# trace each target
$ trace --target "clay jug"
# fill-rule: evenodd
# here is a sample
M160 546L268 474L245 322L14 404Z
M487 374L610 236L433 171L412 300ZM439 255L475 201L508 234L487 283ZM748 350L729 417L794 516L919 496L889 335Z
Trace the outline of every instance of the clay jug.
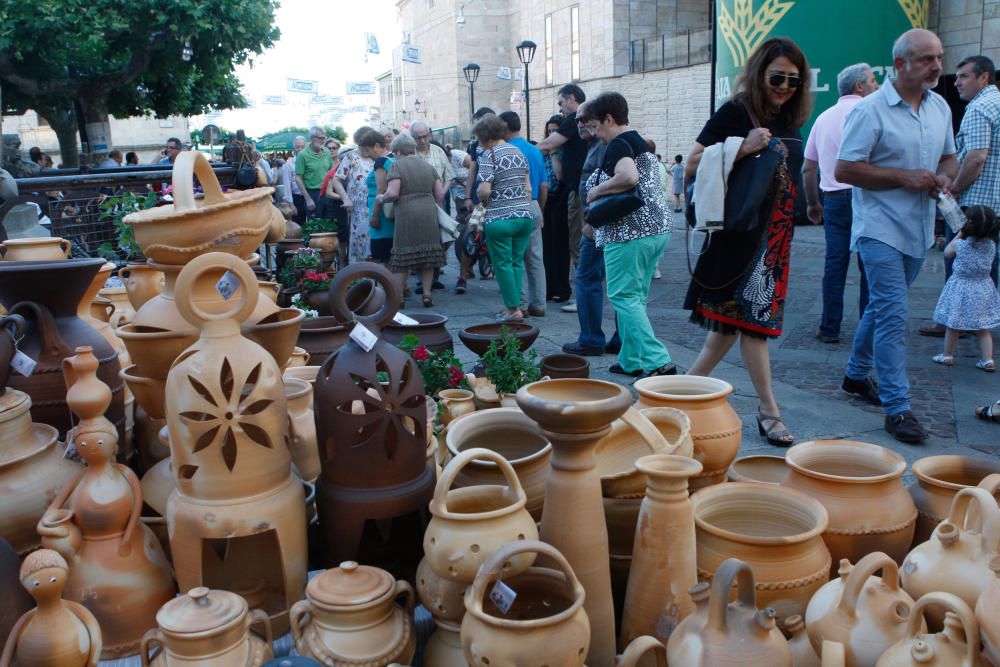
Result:
M316 437L316 430L313 409L313 388L310 383L292 378L283 378L288 414L288 423L289 445L292 460L303 479L314 483L321 469Z
M687 591L697 583L694 517L688 494L688 480L701 472L701 464L691 458L673 455L650 455L639 459L634 466L647 478L647 488L639 513L619 641L621 646L626 646L635 638L648 634L665 644L676 627L695 607ZM646 658L641 664L652 665L654 661Z
M295 347L283 371L285 371L290 368L301 367L306 366L310 357L309 353L299 347Z
M11 362L16 352L17 341L24 335L26 325L24 318L18 315L5 315L0 318L0 395L3 395L6 389L8 379L12 370Z
M133 322L136 314L135 310L131 304L126 291L125 287L117 287L113 288L102 288L99 293L102 297L109 299L115 307L109 321L112 326L116 327Z
M790 471L783 485L800 491L823 503L829 514L829 524L823 536L835 564L843 558L856 562L869 553L882 551L901 564L912 540L917 511L901 480L906 468L906 462L900 455L888 449L868 443L837 440L820 440L794 445L785 456Z
M102 289L107 278L116 266L109 262L102 266L92 281L87 291L80 302L77 316L100 333L117 354L120 367L124 369L131 365L130 357L122 339L116 335L115 329L121 321L114 316L119 305L112 303L113 310L107 321L94 316L92 307L96 296ZM126 396L126 401L133 400L130 394ZM134 312L129 304L129 309L134 317ZM131 433L127 428L126 433Z
M4 540L0 537L0 597L4 602L0 607L0 654L11 631L22 615L35 606L33 599L20 583L19 571L21 562L13 548Z
M789 616L804 615L810 598L829 578L831 556L821 537L828 524L828 515L822 504L806 495L781 486L750 483L727 483L702 489L692 497L697 535L698 573L700 579L711 581L713 573L727 557L737 557L754 569L758 604L772 608L779 623Z
M898 565L884 553L874 553L866 556L853 566L845 559L840 563L839 578L824 585L813 597L806 610L805 621L809 637L814 649L820 649L826 640L843 643L847 664L853 667L873 667L882 653L905 635L906 625L914 600L898 586ZM882 578L871 576L881 569Z
M662 406L678 408L686 413L691 420L691 435L694 446L694 458L703 464L703 471L700 476L690 481L689 486L693 490L724 481L727 469L736 457L742 437L742 422L727 400L734 388L727 382L715 378L681 375L643 378L635 382L633 386L638 394L637 408Z
M983 649L983 655L993 666L1000 666L1000 556L990 561L990 566L995 576L986 588L980 595L975 607L975 614L979 626Z
M668 663L672 667L725 667L739 665L767 665L771 667L792 667L791 651L788 643L775 624L773 609L758 609L756 604L754 575L749 565L737 559L728 559L715 573L708 596L709 585L705 582L696 585L690 591L697 604L696 611L682 621L671 636L667 646ZM735 602L729 603L729 595L734 581L737 585L737 596Z
M979 488L963 488L955 495L947 520L939 524L928 541L914 548L907 556L901 570L902 587L915 599L931 592L946 592L958 596L971 608L975 605L981 593L995 578L990 568L990 562L1000 554L1000 510L991 493ZM928 611L932 629L940 628L942 613L936 608ZM973 515L973 505L978 512Z
M2 666L15 665L22 667L97 667L102 650L102 636L100 628L92 613L78 603L61 598L67 579L68 566L62 556L51 550L43 549L31 553L25 559L20 569L21 584L35 599L37 607L26 612L19 620L6 642L0 661Z
M912 546L914 547L928 540L936 526L948 516L954 496L960 489L979 485L987 476L1000 472L1000 461L981 457L950 455L938 455L919 459L912 464L912 471L917 481L908 487L918 511L918 516Z
M545 664L563 667L581 667L586 664L590 639L590 623L583 607L584 589L567 560L555 547L538 541L522 541L499 548L482 565L472 586L467 589L464 599L466 611L461 628L461 640L466 659L470 665L506 665ZM533 566L516 576L508 577L504 571L504 563L517 556L530 553L544 557L555 565L556 569ZM504 614L491 599L494 584L501 580L518 595Z
M980 667L984 665L980 655L979 628L972 611L966 603L956 596L948 593L934 592L922 596L914 606L907 627L906 636L887 650L878 660L875 667ZM924 611L931 607L945 610L943 631L933 634L926 634L922 629Z
M71 251L71 245L69 241L58 237L40 237L36 238L30 238L8 239L0 244L0 260L9 261L56 261L68 259Z
M442 425L446 426L459 417L476 411L474 400L474 396L471 391L463 389L446 389L438 392L439 401L444 405L440 419Z
M785 619L783 626L784 634L788 636L788 640L792 655L792 667L821 667L821 661L808 636L802 616L794 615Z
M295 603L290 611L291 625L296 651L301 655L314 658L331 667L348 667L362 664L380 667L396 661L408 662L414 657L416 642L413 625L414 591L406 581L397 581L385 570L348 561L335 568L322 572L311 579L306 589L306 599ZM404 607L399 607L394 600L405 595Z
M120 270L118 275L123 281L128 298L134 310L138 311L145 303L162 292L165 284L165 277L163 272L146 263L129 263L126 267Z

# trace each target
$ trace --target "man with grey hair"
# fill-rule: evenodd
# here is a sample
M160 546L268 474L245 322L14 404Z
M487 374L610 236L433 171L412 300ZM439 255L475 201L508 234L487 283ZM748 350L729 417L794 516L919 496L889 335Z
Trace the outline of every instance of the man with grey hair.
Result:
M300 134L293 138L293 154L285 162L282 168L283 176L283 184L279 192L280 197L284 201L294 205L296 209L296 215L293 220L300 224L305 222L307 211L304 196L295 177L295 167L296 157L306 146L306 138Z
M332 156L324 145L327 139L325 131L322 127L315 126L310 129L309 135L310 141L309 150L303 150L296 156L295 165L295 180L304 197L307 214L310 218L315 213L321 194L321 190L324 178L333 166Z
M815 224L824 224L826 251L822 286L823 310L817 336L823 343L839 343L843 312L844 290L851 257L850 241L852 220L851 187L834 179L834 172L847 116L862 99L880 88L868 63L859 63L847 67L838 74L837 81L840 97L835 105L821 113L814 123L806 142L803 177L809 219ZM860 257L858 263L860 274L859 315L863 312L868 299L867 283Z

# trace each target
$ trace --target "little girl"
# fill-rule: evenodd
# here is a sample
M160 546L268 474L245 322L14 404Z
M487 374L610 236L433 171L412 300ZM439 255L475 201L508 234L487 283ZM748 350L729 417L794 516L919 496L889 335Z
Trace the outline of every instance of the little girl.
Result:
M933 357L934 362L949 366L954 362L954 351L961 331L975 331L981 356L975 367L988 372L995 371L992 349L991 329L1000 325L1000 294L990 278L991 265L997 250L996 240L1000 225L996 214L988 207L977 205L966 210L968 222L944 250L945 258L954 258L953 272L942 291L934 313L934 320L945 327L944 352Z

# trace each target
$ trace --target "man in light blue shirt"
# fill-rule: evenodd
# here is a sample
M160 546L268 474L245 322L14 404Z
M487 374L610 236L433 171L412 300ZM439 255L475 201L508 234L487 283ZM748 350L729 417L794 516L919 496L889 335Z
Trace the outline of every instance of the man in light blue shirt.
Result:
M908 287L918 275L928 249L934 242L935 196L950 186L958 167L950 110L943 98L932 92L941 75L943 50L939 38L928 30L916 29L905 32L892 46L896 79L862 100L848 116L835 172L836 180L853 186L852 249L857 250L864 265L871 297L857 329L842 388L884 408L886 430L901 442L917 443L927 438L927 433L911 412L905 341ZM878 386L869 376L873 366L879 381Z

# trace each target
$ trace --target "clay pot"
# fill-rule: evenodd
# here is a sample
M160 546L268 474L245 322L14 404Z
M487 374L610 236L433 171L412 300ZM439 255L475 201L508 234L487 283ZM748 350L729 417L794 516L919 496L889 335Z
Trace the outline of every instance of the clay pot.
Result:
M794 615L785 619L782 625L784 633L787 637L792 654L792 667L821 667L820 658L809 639L802 616Z
M140 652L143 666L182 667L258 667L273 657L271 625L267 614L260 610L249 611L246 600L234 593L197 586L186 594L170 600L156 614L158 628L149 631L143 638ZM256 623L263 623L266 641L250 634L250 627ZM150 661L150 649L158 643L164 650Z
M329 289L318 289L300 292L309 308L316 311L319 316L330 316L331 312L328 305L329 297Z
M321 466L316 438L316 430L313 411L313 386L305 381L292 378L284 378L284 384L288 413L289 448L293 462L304 480L314 483L320 472Z
M792 667L792 657L788 643L775 624L773 609L757 609L753 570L745 562L732 558L722 563L714 575L709 594L709 583L703 582L693 587L690 592L697 605L695 611L682 621L671 636L667 646L667 658L671 667L695 667L706 666L721 667L740 665L765 665L776 667ZM738 585L736 602L728 603L729 595L734 582Z
M990 567L995 576L981 594L975 607L975 614L979 626L983 649L983 655L993 666L1000 665L1000 616L997 612L1000 607L1000 556L990 561Z
M541 360L541 376L547 376L551 379L570 378L589 378L589 361L584 357L577 355L560 353L543 356Z
M280 284L276 282L267 280L258 280L258 285L261 293L277 305L278 296L281 290Z
M329 355L338 350L349 341L349 328L339 323L336 317L328 316L321 316L306 319L301 323L296 345L308 353L312 361L322 363Z
M933 592L922 596L914 606L907 627L906 636L887 650L878 660L875 667L977 667L983 664L980 655L979 627L972 611L966 603L956 596L941 592ZM945 611L944 631L934 634L928 634L921 630L925 610L932 606Z
M441 413L441 421L442 425L446 426L459 417L476 411L476 407L474 401L474 396L471 391L463 389L446 389L438 392L438 399L444 407Z
M847 559L840 562L839 577L825 584L811 599L804 615L809 638L814 649L821 649L828 640L843 644L847 665L854 667L873 667L885 650L905 636L906 626L914 600L899 587L897 563L883 553L876 552L865 556L853 568ZM882 578L871 576L880 569Z
M321 254L326 253L332 253L338 250L339 246L339 239L336 232L328 232L326 233L317 233L311 234L308 244L311 248L318 250Z
M689 486L694 490L724 481L727 469L736 457L742 437L742 421L726 400L733 390L730 384L714 377L686 376L659 376L640 379L632 385L639 396L636 407L673 407L684 411L691 420L691 436L694 446L694 458L703 464L703 471L700 476L690 481Z
M113 304L115 309L110 317L109 322L114 328L134 321L136 312L131 303L125 288L123 287L115 288L101 288L99 294L103 297L109 299Z
M224 195L215 174L206 156L196 151L182 151L174 161L172 182L174 203L129 214L123 221L133 226L135 237L145 256L154 262L171 265L182 265L207 252L222 252L240 257L247 257L259 247L270 227L271 211L270 197L275 189L268 187L232 191ZM204 192L204 198L196 201L192 185L196 174Z
M48 509L38 523L47 533L51 532L55 534L41 536L41 548L54 550L70 562L75 560L82 543L82 534L79 528L74 524L74 513L72 509Z
M412 618L414 591L406 581L395 581L387 571L349 561L311 578L306 590L307 599L295 603L290 612L292 632L297 652L301 655L314 658L334 667L346 667L359 664L384 665L399 660L409 662L414 656L416 642ZM405 607L393 603L401 595L406 596Z
M428 563L426 557L421 560L416 572L416 588L419 599L426 609L434 616L435 622L448 621L459 624L465 613L463 598L464 593L468 585L464 583L459 583L435 573ZM458 624L454 628L457 637Z
M616 658L615 667L634 667L638 665L646 665L660 667L667 667L666 652L665 645L653 637L647 635L638 637L630 642L622 654Z
M302 240L302 230L301 225L293 220L286 220L285 235L283 240ZM281 243L280 239L277 243Z
M162 292L165 285L165 277L163 272L145 263L129 263L126 267L120 270L118 274L123 281L128 298L134 310L138 311L145 303Z
M398 345L408 333L414 335L419 339L420 344L427 346L428 350L434 352L452 351L454 347L452 337L446 326L448 321L446 316L436 313L406 313L411 318L419 323L412 325L399 324L394 321L385 326L382 331L383 339L391 344Z
M285 366L295 348L301 324L306 321L304 313L293 308L283 308L271 314L252 324L244 323L240 328L240 332L244 337L265 349L271 356L280 368Z
M89 313L91 318L106 323L110 322L111 316L114 311L114 306L109 299L101 296L97 296L91 301Z
M135 314L131 306L126 300L124 304L128 311L123 313L117 313L120 305L112 299L108 299L112 309L107 320L94 317L92 306L99 291L107 291L102 289L107 278L115 267L111 262L104 264L95 276L80 302L77 315L102 335L107 342L117 353L121 368L125 368L131 365L130 357L122 340L116 335L115 328L125 319ZM126 396L126 400L130 400L132 396ZM126 434L131 433L131 429L127 429ZM124 297L124 289L121 296Z
M764 455L752 455L739 458L733 462L727 473L728 480L734 482L748 482L781 485L788 476L788 468L784 457Z
M917 481L908 488L918 511L918 516L912 546L916 546L928 540L936 526L947 517L954 496L960 489L977 486L988 475L1000 472L1000 462L988 458L951 455L938 455L919 459L913 463L912 470Z
M917 511L901 480L906 468L906 461L893 451L873 444L839 440L819 440L795 445L785 454L790 473L783 485L798 490L821 502L827 509L830 519L824 538L835 564L845 557L855 563L870 552L883 551L900 564L912 540Z
M539 541L525 541L501 547L483 564L464 597L466 611L461 628L461 642L468 665L508 665L539 664L558 665L562 667L583 666L588 656L588 646L591 640L588 616L584 609L584 589L566 558L554 547ZM517 576L507 577L502 564L521 554L537 554L552 562L558 569L532 567ZM500 612L489 596L492 585L502 576L505 584L519 593L507 613Z
M21 562L17 554L9 544L4 539L0 538L0 599L4 599L4 604L0 608L0 652L2 652L12 629L22 615L35 606L33 599L22 586L19 579L19 570Z
M277 207L272 204L271 214L267 234L265 238L265 243L275 243L285 238L287 234L287 225L285 217Z
M713 572L729 557L738 558L753 568L757 588L756 597L760 604L774 609L778 623L791 615L804 615L809 599L828 579L832 559L822 537L829 520L827 512L819 502L803 494L780 486L749 483L728 483L705 488L692 496L697 534L698 574L701 579L711 580Z
M532 324L523 323L495 323L476 325L464 328L459 333L459 338L467 348L480 357L486 352L490 344L501 337L501 328L505 329L507 333L515 336L519 344L520 351L524 352L531 346L540 333L539 329Z
M71 250L71 245L69 241L58 237L37 237L31 238L8 239L0 244L0 260L9 261L57 261L69 258Z
M12 370L11 363L16 351L16 343L24 334L26 324L23 317L15 315L0 316L0 397L5 392L8 379Z
M289 358L284 370L290 368L307 366L310 355L304 350L298 347L294 347L292 353Z

